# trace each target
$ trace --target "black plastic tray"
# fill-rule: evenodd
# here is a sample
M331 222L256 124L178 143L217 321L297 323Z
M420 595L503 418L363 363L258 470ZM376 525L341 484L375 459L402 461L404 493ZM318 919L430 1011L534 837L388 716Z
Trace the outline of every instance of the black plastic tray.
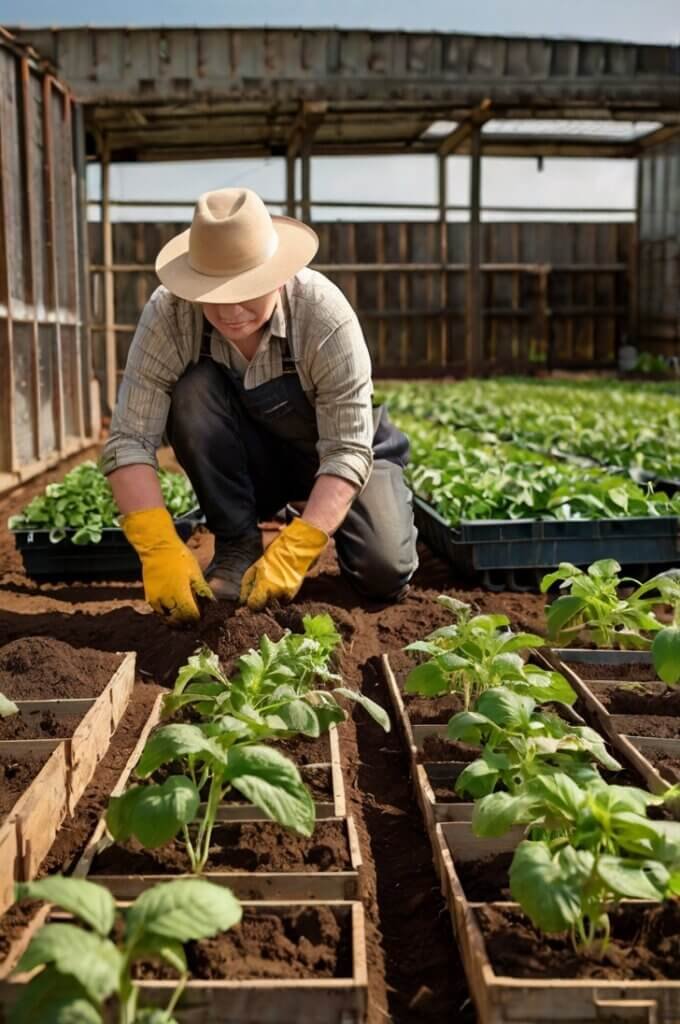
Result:
M26 574L29 578L45 582L57 582L65 580L93 581L98 580L120 580L141 579L141 564L137 555L120 528L105 528L100 542L96 544L76 545L69 538L77 531L67 530L67 535L61 542L53 543L49 540L49 530L13 530L17 549L21 554ZM174 520L175 527L182 540L188 540L202 519L201 511L197 508Z
M600 558L614 558L635 578L644 580L665 568L680 564L680 518L675 516L588 520L507 520L463 521L458 528L452 528L425 500L415 497L415 519L421 539L461 575L478 578L488 589L537 590L542 576L563 561L585 566Z

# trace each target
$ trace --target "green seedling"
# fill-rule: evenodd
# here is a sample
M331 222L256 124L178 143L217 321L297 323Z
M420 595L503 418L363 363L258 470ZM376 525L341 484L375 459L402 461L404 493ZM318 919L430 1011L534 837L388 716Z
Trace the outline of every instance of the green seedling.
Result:
M341 640L329 615L304 616L302 634L287 633L276 643L265 636L261 638L258 650L252 650L238 659L235 673L231 679L224 674L216 654L206 649L191 657L179 673L172 693L165 698L164 713L170 716L182 708L190 708L219 730L222 718L226 715L230 729L234 721L247 728L252 736L261 740L302 735L317 738L333 724L345 720L346 714L336 698L341 697L358 704L387 732L390 728L389 717L382 707L361 693L340 685L343 679L330 668L330 657Z
M16 703L9 699L4 694L0 693L0 718L7 718L19 713L19 709Z
M560 581L560 590L568 590L547 607L546 614L550 639L565 646L582 634L601 648L615 648L639 650L650 650L653 635L663 628L654 611L655 606L666 603L680 610L680 570L671 570L657 575L643 584L633 578L620 576L621 566L613 559L602 559L591 564L585 572L570 563L562 563L555 571L544 576L541 582L541 590L544 594L554 583ZM619 594L621 586L632 586L632 591L626 598Z
M107 480L94 462L85 462L66 474L61 482L48 484L43 494L36 497L17 515L10 518L8 524L10 530L48 529L50 540L54 543L64 540L69 529L75 531L71 539L74 544L81 545L101 542L104 528L118 527L119 523L119 512ZM179 518L197 506L197 500L188 478L182 474L159 470L159 478L164 501L170 513Z
M55 875L36 881L16 886L16 899L47 900L79 921L47 923L34 935L13 973L36 972L22 988L18 999L8 1014L8 1024L114 1024L177 1024L173 1015L190 976L183 944L216 935L237 925L241 918L241 906L229 889L198 879L180 879L149 888L126 909L118 909L111 894L104 888L87 880ZM151 960L165 961L180 977L165 1009L139 1007L139 989L133 982L135 964Z
M219 805L230 790L235 789L276 822L304 836L312 835L315 822L315 804L294 763L275 749L253 741L248 725L225 714L217 725L172 724L158 729L148 741L135 770L138 780L148 780L158 770L168 766L175 771L160 784L148 781L130 787L123 795L111 798L107 810L107 827L114 840L122 843L134 835L143 846L151 849L160 847L181 833L192 873L200 874L206 866ZM208 788L207 801L201 806L201 790ZM198 819L197 830L192 824Z
M534 700L505 688L492 688L481 694L473 711L462 712L452 717L448 724L448 738L483 747L481 757L465 766L456 783L456 792L478 799L500 788L512 794L537 775L562 772L582 785L598 777L598 766L614 772L622 767L608 752L604 742L597 732L585 726L572 726L553 713L538 710Z
M443 595L436 600L453 613L454 622L431 633L425 638L407 645L405 650L427 656L407 675L405 691L433 697L457 693L462 696L465 710L469 709L483 691L492 687L507 686L517 693L530 696L539 701L554 701L571 704L577 697L565 679L557 672L545 670L524 660L519 652L532 650L544 646L544 639L532 633L514 633L509 628L509 619L504 615L473 615L469 605Z

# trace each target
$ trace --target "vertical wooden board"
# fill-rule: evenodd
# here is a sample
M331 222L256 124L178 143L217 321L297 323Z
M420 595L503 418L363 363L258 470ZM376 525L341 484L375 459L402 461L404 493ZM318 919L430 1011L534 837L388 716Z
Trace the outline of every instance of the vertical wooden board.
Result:
M56 324L40 324L38 330L39 347L40 419L41 456L47 456L58 447L57 403L55 399L56 383L61 374L60 355L60 346L58 342Z
M0 109L3 157L3 187L5 195L5 209L3 213L7 245L11 258L8 268L11 297L25 302L27 298L27 253L24 226L24 205L20 187L23 177L24 151L21 141L20 108L17 86L18 75L17 68L18 60L12 52L0 47Z
M33 328L31 324L17 322L13 323L13 353L14 375L13 385L15 410L14 425L16 444L16 454L19 465L33 461L36 441L34 422L33 390L31 385L33 358Z
M34 877L42 861L46 855L67 812L68 804L68 771L66 746L63 742L53 751L44 767L15 807L12 814L17 823L19 839L21 864L19 871L19 880L29 880Z

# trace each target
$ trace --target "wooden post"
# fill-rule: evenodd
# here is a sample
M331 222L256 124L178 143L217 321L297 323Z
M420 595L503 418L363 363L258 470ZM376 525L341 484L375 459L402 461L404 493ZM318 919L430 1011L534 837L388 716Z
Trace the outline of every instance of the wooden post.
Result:
M23 57L20 62L21 81L22 136L24 157L23 180L19 186L24 188L25 202L24 247L28 257L26 266L27 270L26 297L32 309L31 370L31 415L33 434L33 457L38 460L43 454L41 414L39 331L37 317L36 267L37 257L34 246L34 240L38 230L33 183L33 131L32 100L30 90L30 66L27 58ZM45 206L49 212L49 193L45 192ZM45 242L50 252L50 241L49 236ZM43 91L43 105L48 101ZM47 137L44 141L47 150Z
M45 196L47 216L46 230L47 234L46 243L49 254L49 300L55 314L56 378L54 387L56 446L62 453L65 449L64 402L63 363L61 343L61 330L59 320L61 296L59 292L58 259L66 258L64 253L57 254L57 244L65 240L57 238L56 204L54 180L54 151L51 112L52 94L52 79L46 74L43 80L43 118L45 165Z
M77 254L77 309L79 313L79 321L77 327L79 338L79 356L80 360L78 369L82 383L81 395L82 399L82 438L94 436L93 424L99 421L100 409L93 410L91 404L90 383L93 376L90 325L90 291L87 189L84 118L82 105L72 100L72 124L74 137L75 185L76 204L75 209L76 250Z
M480 201L481 195L481 128L479 124L473 124L470 133L470 198L468 252L467 307L466 314L466 347L465 358L467 374L473 376L481 374L483 366L483 333L480 259L481 255Z
M114 410L117 391L117 366L115 322L115 294L114 287L112 226L110 216L110 151L108 142L105 138L102 143L101 160L101 209L102 243L104 267L104 319L105 323L106 403L111 414Z
M311 140L304 144L301 154L301 167L302 173L301 188L302 210L302 219L306 224L311 224L312 215L311 214Z
M628 330L629 334L628 343L638 346L640 337L640 227L642 207L642 198L643 170L642 157L638 157L636 164L636 214L630 236L629 263L629 285L628 289L629 305Z
M9 248L8 226L11 222L10 205L10 191L13 182L15 188L19 188L19 183L10 178L8 158L6 154L7 139L3 131L5 121L0 118L0 306L4 306L6 311L5 330L0 329L0 359L3 370L0 376L0 473L14 473L18 468L16 448L16 425L13 346L12 293L10 270L12 257ZM0 328L4 319L0 317Z
M447 212L447 157L445 153L439 153L438 158L439 246L439 261L441 265L439 276L439 295L440 307L439 328L440 366L445 367L448 361L448 328L447 315L445 311L448 305L447 296L448 233Z
M295 154L289 151L286 157L286 212L288 217L294 217L296 213L296 159Z

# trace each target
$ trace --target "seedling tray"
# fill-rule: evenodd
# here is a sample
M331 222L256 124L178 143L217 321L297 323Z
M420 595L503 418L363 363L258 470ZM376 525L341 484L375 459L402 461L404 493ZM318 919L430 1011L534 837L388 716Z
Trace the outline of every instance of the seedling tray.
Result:
M542 575L562 562L585 565L602 558L614 558L641 580L647 579L663 568L677 565L680 548L680 519L674 516L589 520L507 520L463 521L458 528L452 527L426 502L415 496L415 520L421 537L432 551L448 562L457 574L479 578L482 585L495 590L509 589L519 591L538 590Z
M497 975L493 969L474 909L482 905L468 902L455 869L455 863L467 859L477 859L512 848L512 837L506 836L502 841L471 839L464 832L466 826L448 823L436 825L438 852L442 867L443 889L480 1024L585 1024L591 1022L614 1024L676 1024L680 1017L680 981L654 981L545 978L535 980ZM518 908L516 904L499 903L494 905ZM636 902L643 909L647 904Z
M22 758L30 751L42 750L50 753L47 761L4 820L0 828L0 914L13 902L14 881L31 881L48 851L65 816L72 813L106 751L128 703L134 683L136 654L129 652L124 655L121 663L100 695L92 700L47 700L17 702L21 712L29 710L48 710L59 716L86 711L71 737L60 739L4 741L0 743L0 752Z
M66 536L61 542L51 543L48 530L13 530L17 549L21 554L25 572L29 578L45 582L57 582L65 580L124 580L141 578L141 566L138 556L120 528L105 528L100 542L96 544L76 545L70 540L76 531L72 529L66 531ZM197 508L174 520L175 528L182 539L187 540L193 533L201 518L201 511Z
M363 1024L367 1007L367 974L364 911L361 902L334 901L306 902L302 906L324 908L331 911L341 926L348 929L350 938L350 970L347 977L323 979L288 979L218 980L193 979L188 982L175 1015L180 1024ZM177 982L158 980L145 980L137 983L141 993L141 1003L166 1007ZM17 998L20 986L29 979L25 974L0 982L0 1022L5 1023L4 1011L10 1008ZM300 902L264 901L244 903L244 910L271 915L300 907ZM24 947L45 921L69 920L67 915L48 912L38 913L26 931ZM18 954L14 954L11 963L16 963Z

